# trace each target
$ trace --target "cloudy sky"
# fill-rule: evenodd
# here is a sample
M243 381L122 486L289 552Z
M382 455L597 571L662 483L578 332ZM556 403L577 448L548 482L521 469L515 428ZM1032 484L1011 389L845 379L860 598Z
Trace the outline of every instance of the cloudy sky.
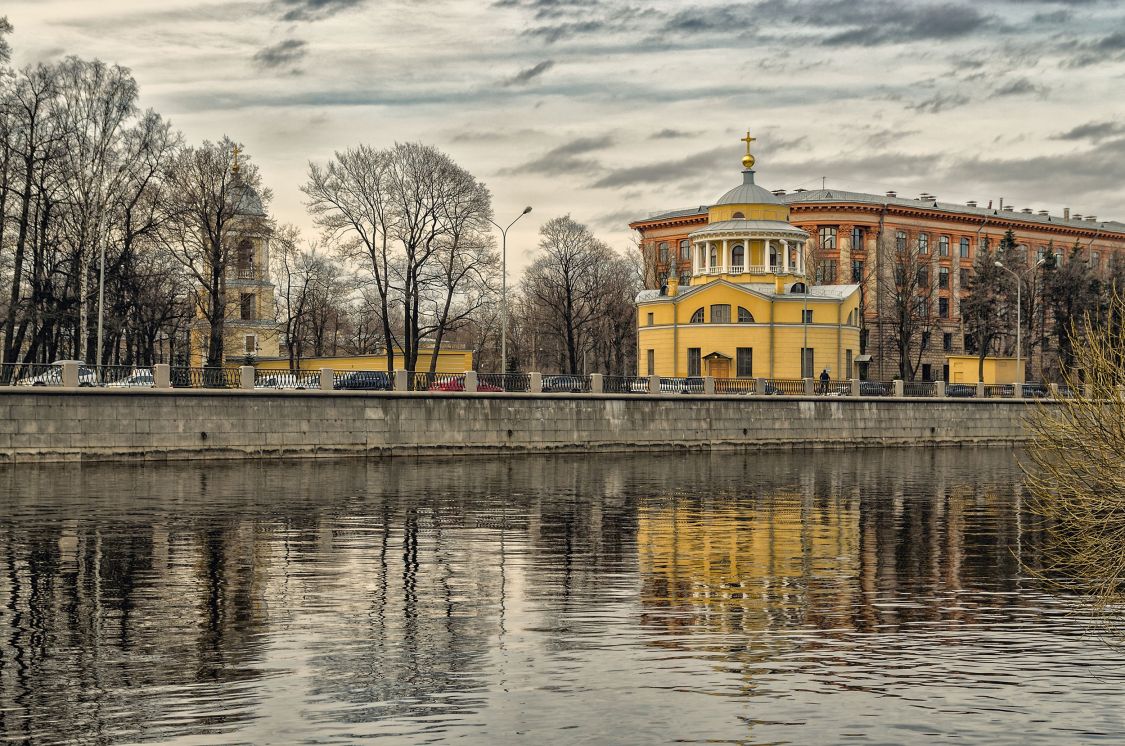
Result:
M951 201L1000 199L1015 206L1125 218L1125 4L1116 0L931 2L916 0L761 0L738 3L704 0L44 0L5 0L1 10L14 26L14 60L21 65L72 54L105 59L133 69L144 103L169 116L191 142L228 135L244 142L274 193L273 215L314 233L298 190L309 160L324 161L337 149L364 142L378 147L415 139L439 146L491 187L498 220L514 218L527 203L535 208L509 235L511 264L522 267L540 221L568 212L623 251L630 243L627 221L658 211L707 203L739 181L740 136L749 127L757 137L758 182L770 188L830 187L913 196L925 190Z

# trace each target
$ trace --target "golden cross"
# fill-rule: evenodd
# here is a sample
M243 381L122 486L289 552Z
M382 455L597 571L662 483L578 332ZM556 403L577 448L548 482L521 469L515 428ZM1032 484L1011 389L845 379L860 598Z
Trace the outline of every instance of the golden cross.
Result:
M239 169L239 165L238 158L240 151L239 145L233 145L233 158L232 171L237 173Z
M748 129L746 136L740 140L746 143L747 154L750 154L750 149L751 143L758 138L751 137L749 130Z

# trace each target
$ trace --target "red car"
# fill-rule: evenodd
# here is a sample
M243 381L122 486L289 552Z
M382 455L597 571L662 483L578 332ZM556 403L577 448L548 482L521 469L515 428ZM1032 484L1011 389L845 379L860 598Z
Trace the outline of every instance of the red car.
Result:
M432 384L428 387L429 391L464 392L464 379L457 378L448 380L444 382L439 382ZM477 392L502 392L503 388L487 383L478 383Z

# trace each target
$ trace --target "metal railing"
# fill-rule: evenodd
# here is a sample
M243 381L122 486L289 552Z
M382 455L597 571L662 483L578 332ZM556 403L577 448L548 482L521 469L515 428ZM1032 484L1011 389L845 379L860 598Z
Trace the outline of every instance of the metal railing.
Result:
M129 366L113 366L107 365L98 367L96 371L97 385L118 388L150 388L156 385L152 368Z
M32 385L43 386L49 385L62 386L61 367L46 364L26 363L0 364L0 385L11 386L28 386Z
M661 393L703 394L705 389L703 377L661 377L659 380L659 389Z
M903 384L903 395L906 397L935 397L937 386L935 382L929 382L905 381Z
M649 392L649 378L641 376L605 376L603 379L603 393L625 394L643 394Z
M592 390L591 379L589 375L565 374L551 375L542 375L542 392L547 393L588 393Z
M987 384L983 386L983 398L1013 398L1015 394L1014 386L1010 384Z
M410 382L410 390L417 391L465 391L465 374L414 372Z
M213 367L196 368L192 367L175 367L170 370L171 386L178 388L240 388L241 380L240 372L237 368L233 369Z
M805 383L803 379L766 379L765 389L762 393L772 395L801 395L805 394Z
M478 391L530 392L530 375L526 373L480 373L478 377Z
M734 394L751 395L756 393L757 385L756 379L750 378L715 378L715 390L716 394Z
M384 371L370 370L353 370L349 371L333 371L333 390L368 391L389 391L394 390L394 376ZM429 374L419 374L424 376Z

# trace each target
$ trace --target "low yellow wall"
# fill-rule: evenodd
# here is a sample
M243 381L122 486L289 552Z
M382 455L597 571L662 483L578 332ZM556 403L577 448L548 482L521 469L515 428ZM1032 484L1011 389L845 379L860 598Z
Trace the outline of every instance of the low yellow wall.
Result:
M986 357L984 361L983 373L980 381L987 384L1007 384L1016 382L1017 370L1016 358ZM949 383L976 383L978 379L979 367L979 357L975 356L948 356L947 360L949 365Z

